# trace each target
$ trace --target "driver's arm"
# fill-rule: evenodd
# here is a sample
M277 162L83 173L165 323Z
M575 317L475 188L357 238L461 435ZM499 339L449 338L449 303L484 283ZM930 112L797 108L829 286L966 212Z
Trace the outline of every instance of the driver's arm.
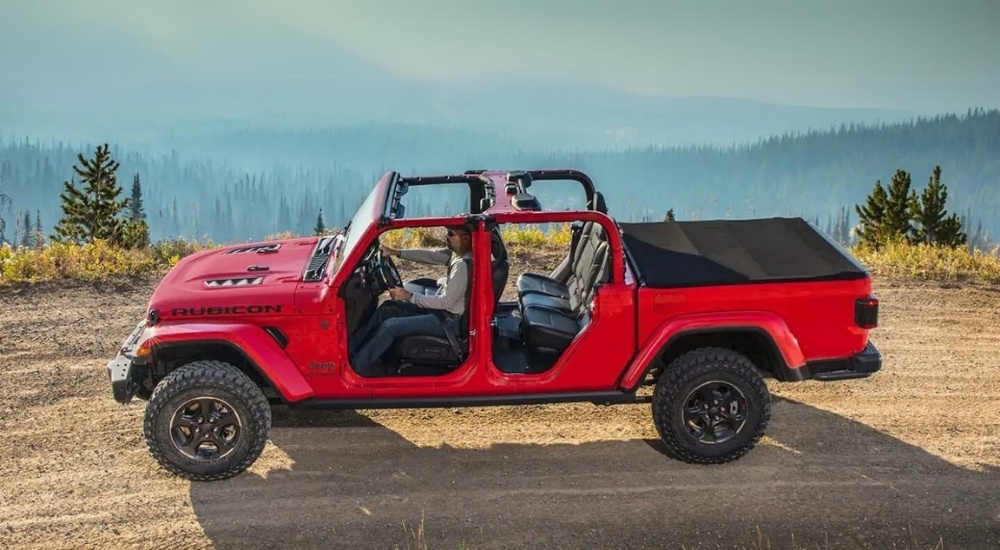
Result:
M401 249L397 251L397 255L402 259L408 260L420 263L440 265L448 265L451 255L450 249L445 248L441 248L436 250L428 249Z

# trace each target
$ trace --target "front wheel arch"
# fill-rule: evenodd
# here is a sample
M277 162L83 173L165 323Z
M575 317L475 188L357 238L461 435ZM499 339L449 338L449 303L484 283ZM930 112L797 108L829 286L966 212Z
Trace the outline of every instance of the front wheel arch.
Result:
M144 390L150 395L158 383L176 369L196 361L216 361L228 364L239 370L255 383L272 403L283 404L287 402L270 379L255 362L251 360L243 350L231 342L219 340L201 340L197 341L182 341L156 344L151 351L155 360L155 366Z

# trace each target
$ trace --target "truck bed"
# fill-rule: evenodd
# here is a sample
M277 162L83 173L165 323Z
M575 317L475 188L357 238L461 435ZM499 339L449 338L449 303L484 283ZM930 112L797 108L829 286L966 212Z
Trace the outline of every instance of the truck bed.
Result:
M642 285L653 288L669 288L805 281L813 282L862 279L868 276L868 272L839 245L802 218L776 218L764 219L620 223L627 255Z

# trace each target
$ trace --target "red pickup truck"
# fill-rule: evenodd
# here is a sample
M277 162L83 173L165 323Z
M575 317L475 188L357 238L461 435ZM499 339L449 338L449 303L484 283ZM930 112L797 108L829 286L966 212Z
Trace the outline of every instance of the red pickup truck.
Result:
M867 272L843 249L802 218L631 223L615 222L589 176L577 170L473 171L454 175L409 177L386 172L340 234L261 242L207 250L184 258L166 274L151 297L147 313L106 368L116 401L147 400L143 431L150 453L167 471L195 480L225 479L246 470L262 452L271 426L271 406L355 409L505 405L574 402L601 404L651 403L652 420L670 456L692 463L711 464L735 460L754 448L766 430L771 412L766 377L782 382L863 378L881 369L882 358L868 336L877 323L879 303ZM384 357L393 375L366 378L351 366L352 335L368 320L388 288L433 289L434 280L404 280L391 259L379 250L383 233L404 228L452 226L458 222L472 228L466 312L441 336L416 335L397 339ZM574 238L561 265L554 272L511 274L503 233L506 226L571 223ZM468 191L468 214L406 217L406 193L418 186L457 186ZM553 179L580 183L587 207L579 210L546 210L533 192Z

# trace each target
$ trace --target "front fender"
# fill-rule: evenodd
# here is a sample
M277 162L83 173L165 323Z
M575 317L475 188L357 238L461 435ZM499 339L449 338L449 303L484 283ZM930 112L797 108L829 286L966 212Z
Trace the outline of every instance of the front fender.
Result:
M627 391L633 391L639 384L660 352L679 337L690 334L723 331L750 330L762 332L769 337L781 355L787 368L793 370L804 366L806 362L795 336L779 316L770 312L743 312L733 313L724 312L686 315L673 318L662 324L630 362L621 380L620 387Z
M145 347L155 356L157 348L179 345L224 344L234 348L242 354L287 402L296 402L314 396L314 390L278 343L259 326L241 323L224 323L202 322L155 326L147 329L139 346L140 350Z

